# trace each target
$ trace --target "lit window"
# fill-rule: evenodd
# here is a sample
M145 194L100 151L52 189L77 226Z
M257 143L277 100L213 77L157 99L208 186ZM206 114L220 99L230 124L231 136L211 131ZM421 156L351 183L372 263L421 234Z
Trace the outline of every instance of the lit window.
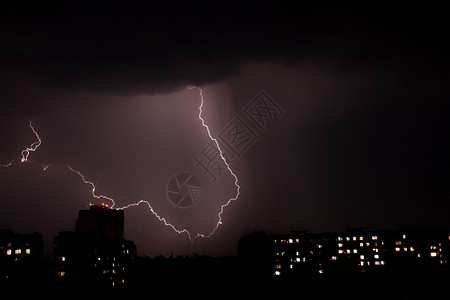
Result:
M350 237L346 237L346 241L350 241Z
M15 252L15 254L21 254L21 249L16 249Z
M385 261L381 261L381 265L385 265Z
M364 266L365 262L364 261L360 261L360 266Z
M337 260L337 256L333 256L332 255L331 260L336 261Z
M27 253L25 254L31 254L31 249L27 248L25 252Z
M369 247L370 245L370 243L368 242L366 242L366 246Z
M400 241L395 241L395 245L400 245L403 243Z
M379 238L376 236L372 236L372 240L377 240Z
M344 252L344 250L343 249L339 249L338 252L339 254L343 254Z
M299 239L296 239L296 243L299 243Z
M338 247L341 248L343 247L343 243L338 243Z
M293 243L293 239L289 239L289 243Z
M338 237L337 240L338 241L343 241L343 238L342 237ZM449 238L450 240L450 235Z
M301 260L298 256L296 259L296 262L300 262Z
M7 255L11 255L12 253L11 249L8 249L6 252Z
M299 253L300 252L296 251L296 256L299 256Z
M435 246L430 246L431 251L432 250L436 250L438 248Z
M353 253L357 254L356 253L358 252L357 249L353 249Z
M360 259L363 260L364 260L364 255L360 255Z
M375 254L374 257L375 259L379 259L379 255L377 254Z
M65 271L58 271L58 276L64 277L65 275Z
M321 268L319 271L319 274L323 274L323 270Z
M352 250L348 249L346 250L347 254L350 254L352 252L350 251Z
M364 246L364 243L360 242L362 243L359 243L359 246L362 247Z
M276 271L273 273L277 276L278 276L282 273L280 271Z
M290 269L293 269L293 266L294 265L290 264Z
M279 264L278 264L273 267L276 269L281 269L281 265Z
M399 252L400 251L400 247L396 247L395 250L397 252Z
M357 239L357 237L355 235L353 238L353 241L356 241Z
M58 260L63 262L64 260L65 262L66 258L65 256L60 256L59 255Z
M407 252L408 250L407 246L406 248L405 246L403 249L404 252Z
M404 239L406 239L406 235L404 233L402 237Z
M361 242L363 240L363 236L360 236L359 239Z
M438 256L438 252L431 252L430 255L432 257L437 257Z
M379 253L378 252L378 248L373 248L373 252Z
M317 248L322 248L322 245L321 244L317 244Z
M380 261L375 261L375 265L381 265Z

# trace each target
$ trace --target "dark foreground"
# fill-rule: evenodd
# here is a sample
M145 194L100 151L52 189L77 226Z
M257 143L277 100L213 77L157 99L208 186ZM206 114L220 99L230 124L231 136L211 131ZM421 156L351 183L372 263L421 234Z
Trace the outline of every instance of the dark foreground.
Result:
M274 276L268 265L250 265L236 257L224 257L218 258L196 256L188 258L183 257L173 258L156 257L152 259L145 257L138 257L133 264L126 283L119 287L110 287L101 282L86 281L82 279L72 280L62 280L53 275L50 264L16 280L4 280L0 282L2 291L24 296L46 296L59 299L69 296L87 297L91 299L98 297L121 298L160 298L167 299L178 298L189 299L193 297L202 299L248 297L254 299L258 297L273 298L293 297L300 299L430 299L447 295L450 278L449 268L445 265L405 267L392 269L386 268L378 272L366 272L344 271L312 276L306 273L288 277Z

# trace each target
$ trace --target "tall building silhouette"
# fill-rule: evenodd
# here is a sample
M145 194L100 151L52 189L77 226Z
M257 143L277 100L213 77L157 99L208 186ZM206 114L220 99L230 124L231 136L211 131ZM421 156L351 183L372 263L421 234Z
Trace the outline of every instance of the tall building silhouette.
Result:
M96 286L121 286L126 285L128 280L127 275L130 264L136 255L136 248L133 242L124 239L124 212L120 210L109 209L107 205L103 203L99 205L89 205L89 210L80 210L78 218L75 223L76 228L75 232L61 232L55 238L54 258L56 263L58 280L71 284L81 284Z
M124 237L124 210L115 210L109 209L107 204L102 203L99 205L89 204L89 210L83 210L79 211L79 216L75 223L76 233L90 235L94 236L111 237L123 239Z

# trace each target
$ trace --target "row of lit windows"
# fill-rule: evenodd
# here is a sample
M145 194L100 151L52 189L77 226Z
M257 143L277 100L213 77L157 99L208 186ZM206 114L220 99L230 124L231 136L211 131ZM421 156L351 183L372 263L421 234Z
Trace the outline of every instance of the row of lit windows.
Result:
M22 249L15 249L14 252L15 255L19 255L23 253ZM6 251L6 255L12 255L12 249L7 249ZM31 254L31 249L27 248L28 249L25 249L24 253L27 254Z
M290 238L288 239L282 239L281 238L280 243L289 243L291 244L295 242L295 243L299 243L300 241L301 240L297 238L297 239ZM346 241L351 241L349 240L357 241L358 239L361 241L365 239L363 238L365 237L361 236L359 238L356 236L351 237L353 238L347 237L345 237ZM375 235L370 237L373 240L378 240L378 236ZM344 239L343 237L339 237L338 236L337 241L343 241ZM274 242L276 243L277 241L275 238Z
M370 247L371 245L371 243L369 242L363 243L365 242L360 242L359 245L359 247L365 247L363 246ZM342 243L338 243L338 248L341 248L345 245ZM376 242L372 244L374 245L372 246L378 246L378 243ZM382 245L384 245L384 242L381 242Z
M294 239L290 238L291 239L282 239L281 238L280 243L290 243L290 244L294 243ZM300 241L299 239L295 239L295 243L299 243ZM274 243L278 242L277 241L275 238Z
M371 262L369 261L365 261L361 260L358 264L360 266L371 266ZM377 260L373 262L373 265L378 266L380 266L385 265L385 261L384 261Z
M347 241L351 241L351 240L355 241L360 240L358 241L362 241L364 240L364 236L358 236L360 237L354 236L352 238L347 236L346 238L345 236L345 240ZM378 240L378 236L374 235L372 237L371 235L371 240ZM344 237L339 237L338 236L337 241L344 241ZM367 238L368 240L368 237Z
M353 237L346 236L345 238L341 236L339 236L338 238L337 236L337 241L347 241L362 241L366 238L367 239L369 239L369 237L359 236L351 236ZM287 239L282 239L281 238L280 243L289 243L291 244L295 242L295 243L299 243L300 241L300 239L296 239L291 238ZM378 240L378 236L376 235L372 235L371 237L370 235L370 239L374 241ZM399 240L394 243L397 245L401 245L401 240ZM406 234L403 234L402 236L402 240L406 240ZM273 241L276 243L277 242L277 238ZM450 234L448 237L449 241L450 239Z
M415 252L415 248L411 246L409 247L396 247L393 249L397 252ZM356 254L358 253L358 249L354 248L356 249L338 249L338 254ZM438 252L442 252L442 248L434 246L430 246L430 250L438 250L436 251L431 251L430 254L431 257L436 257L438 253ZM285 251L281 251L283 252L277 252L276 255L279 256L279 255L283 256L287 255ZM374 247L373 249L372 247L372 252L377 253L379 253L379 249ZM296 251L295 254L297 257L300 256L300 251ZM309 252L312 256L314 253L313 251L309 251ZM341 243L337 246L340 247L344 247ZM360 243L360 247L364 247L363 243ZM321 245L316 245L319 247L317 248L322 248ZM368 246L370 245L365 245Z
M378 260L372 261L374 262L368 261L360 260L358 264L361 267L374 265L375 266L383 266L385 265L385 261L383 260ZM275 272L273 274L277 276L281 275L281 271L280 271L282 267L280 264L275 264L277 265L274 265ZM319 274L323 274L323 269L319 269L318 272ZM294 265L290 264L288 268L293 269ZM443 264L448 262L446 261L442 261L441 259L440 263ZM334 256L331 258L335 258L332 260L336 260L338 258ZM321 267L320 263L319 266L320 267Z

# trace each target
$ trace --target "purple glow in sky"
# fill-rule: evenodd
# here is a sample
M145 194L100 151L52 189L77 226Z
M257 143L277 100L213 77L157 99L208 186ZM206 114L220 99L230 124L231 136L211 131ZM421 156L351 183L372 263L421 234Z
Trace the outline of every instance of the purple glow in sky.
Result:
M448 226L449 168L449 47L447 18L441 9L411 6L367 7L333 5L328 7L304 6L287 3L228 4L222 5L113 4L106 2L70 4L33 1L25 4L9 3L0 11L1 144L0 165L20 157L11 166L0 168L0 227L20 232L41 231L50 251L53 237L60 231L73 229L77 213L93 201L92 188L66 166L79 171L96 186L95 194L110 197L118 208L145 200L177 229L185 228L193 234L213 235L207 239L196 239L193 248L186 234L180 235L162 222L143 204L125 210L125 237L136 242L139 255L204 253L214 255L235 254L238 237L254 229L264 229L270 232L285 232L299 228L311 231L341 231L350 226L372 229L389 229L404 225L427 227ZM200 94L198 89L186 89L186 86L200 86L205 100L201 114L211 133L210 137L199 119ZM192 174L198 180L175 185L169 181L177 174ZM172 201L184 201L186 194L196 203L188 208L177 207ZM221 225L217 213L239 192L239 199L223 209ZM20 163L21 153L27 146L37 151L29 150L26 163ZM37 150L36 136L29 126L29 119L42 140ZM219 146L233 173L229 171L218 153ZM179 175L179 183L190 176ZM211 144L211 136L217 140L217 145Z

